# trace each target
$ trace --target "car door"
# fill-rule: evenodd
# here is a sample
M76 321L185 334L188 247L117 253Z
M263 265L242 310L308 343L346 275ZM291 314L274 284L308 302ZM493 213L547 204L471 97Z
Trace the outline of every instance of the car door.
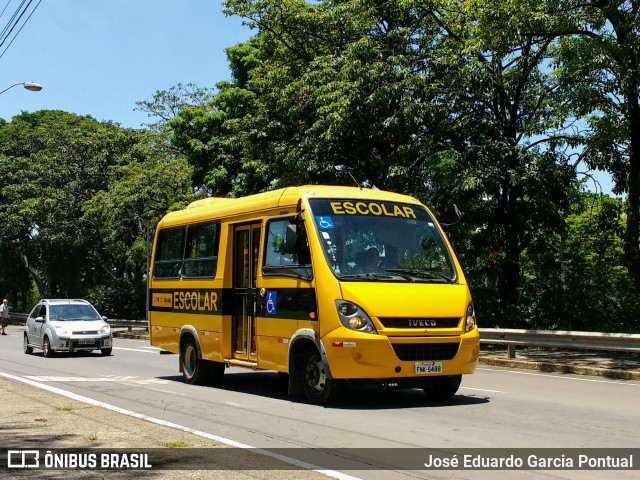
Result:
M28 341L31 345L32 344L36 343L37 333L36 334L37 323L35 319L38 315L41 305L36 305L32 310L29 315L26 322L26 330Z
M34 330L33 344L40 346L42 345L42 338L44 327L46 320L46 305L42 304L37 310L34 320L35 327ZM35 320L40 317L44 320L37 321Z

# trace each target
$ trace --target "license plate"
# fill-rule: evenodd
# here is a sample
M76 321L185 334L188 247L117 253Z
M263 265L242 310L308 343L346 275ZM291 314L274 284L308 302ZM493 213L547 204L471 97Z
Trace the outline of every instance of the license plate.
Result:
M82 345L86 345L93 344L95 343L95 339L79 339L79 344Z
M430 363L415 363L415 373L419 375L422 374L437 374L442 373L442 362L432 362Z

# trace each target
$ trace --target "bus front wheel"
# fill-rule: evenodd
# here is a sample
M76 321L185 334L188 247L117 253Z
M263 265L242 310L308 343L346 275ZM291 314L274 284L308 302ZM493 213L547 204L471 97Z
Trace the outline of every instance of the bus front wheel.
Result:
M206 383L209 371L208 367L208 363L200 359L198 355L198 351L194 339L189 339L185 341L183 348L180 361L181 361L181 368L185 382L189 383L189 384L202 385Z
M461 375L455 375L451 376L435 377L433 385L424 389L425 394L429 400L443 401L449 399L455 395L459 388L461 383Z
M327 404L335 397L336 387L334 380L329 376L323 361L318 350L314 347L310 347L306 352L304 358L304 389L307 399L314 404Z

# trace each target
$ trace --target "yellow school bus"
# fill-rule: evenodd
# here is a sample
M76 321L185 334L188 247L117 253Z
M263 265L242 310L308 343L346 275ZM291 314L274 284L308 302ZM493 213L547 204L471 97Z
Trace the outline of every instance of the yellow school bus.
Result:
M151 345L179 355L179 368L186 382L195 384L220 383L227 366L278 371L287 381L290 395L305 394L310 402L324 404L332 400L345 382L368 382L383 388L422 388L429 398L444 400L456 394L463 374L475 372L479 351L479 337L471 295L462 270L445 234L429 209L410 196L366 188L316 185L281 189L235 199L211 198L191 203L186 209L167 214L158 224L155 234L149 282L149 321Z

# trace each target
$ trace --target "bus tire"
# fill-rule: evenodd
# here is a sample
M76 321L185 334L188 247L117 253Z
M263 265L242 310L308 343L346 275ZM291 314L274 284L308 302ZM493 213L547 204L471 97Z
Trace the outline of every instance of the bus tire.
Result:
M226 365L221 362L206 362L209 366L209 376L208 383L212 385L218 385L222 380L223 376L225 372ZM205 363L204 360L200 362Z
M311 403L321 405L329 403L335 398L336 392L336 386L334 380L329 376L318 350L314 347L310 347L305 352L303 365L304 373L304 391L307 398Z
M451 376L446 376L436 377L432 386L424 388L424 392L429 400L442 401L447 400L454 396L460 387L462 375L455 375Z
M192 337L184 342L180 358L183 377L186 383L197 385L202 385L207 382L209 374L209 363L199 358L196 344Z

